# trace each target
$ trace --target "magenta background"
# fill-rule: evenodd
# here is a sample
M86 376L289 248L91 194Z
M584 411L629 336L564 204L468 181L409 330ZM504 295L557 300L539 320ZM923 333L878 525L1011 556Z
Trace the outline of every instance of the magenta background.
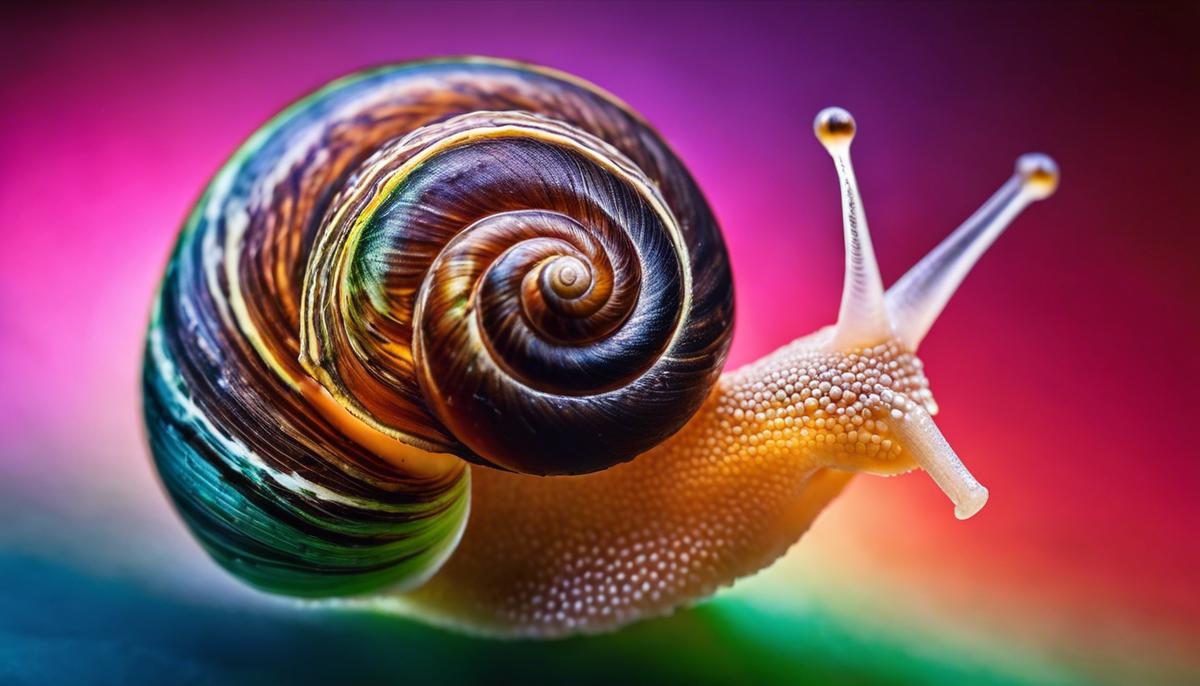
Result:
M722 222L734 265L739 313L732 365L746 362L834 319L841 281L842 250L834 170L810 132L811 116L824 105L842 104L857 116L856 163L885 281L892 282L1002 183L1019 153L1037 149L1055 156L1064 172L1060 194L1030 210L978 265L921 350L941 408L940 426L993 496L980 517L962 525L926 478L858 479L837 507L860 513L845 527L889 574L925 579L935 594L945 579L959 580L966 599L1046 607L1075 626L1114 621L1192 642L1200 632L1199 452L1195 430L1200 380L1196 159L1200 149L1195 4L1184 8L1070 4L658 5L481 5L301 4L202 8L58 9L0 19L0 498L25 507L0 533L0 545L118 571L188 546L161 500L141 438L137 367L148 304L179 223L211 174L243 139L282 106L326 81L365 66L423 56L469 53L525 59L577 74L620 96L654 123L693 171Z

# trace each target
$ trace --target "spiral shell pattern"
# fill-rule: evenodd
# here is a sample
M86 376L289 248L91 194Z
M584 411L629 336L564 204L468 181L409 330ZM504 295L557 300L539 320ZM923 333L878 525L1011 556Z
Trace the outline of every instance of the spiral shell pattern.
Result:
M388 66L336 81L285 110L249 139L213 179L184 226L153 309L144 368L145 412L150 442L163 482L186 522L218 562L256 587L309 596L352 593L387 584L412 588L433 573L453 551L469 510L469 462L533 474L567 474L600 470L649 449L680 428L705 398L721 370L732 328L732 287L724 245L710 211L688 173L655 133L625 106L587 84L546 70L493 60L459 59Z

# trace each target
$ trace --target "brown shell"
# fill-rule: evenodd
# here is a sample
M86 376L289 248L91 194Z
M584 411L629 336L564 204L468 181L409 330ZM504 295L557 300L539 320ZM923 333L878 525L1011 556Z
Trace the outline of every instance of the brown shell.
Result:
M507 64L474 64L443 70L440 90L410 93L408 106L422 126L381 146L349 176L326 210L307 268L302 304L301 363L350 411L379 430L425 448L528 473L587 473L632 458L679 429L695 411L720 373L732 329L732 287L726 254L715 220L691 178L657 135L621 104L594 89L544 71ZM569 275L571 285L554 281L559 271Z
M691 178L654 132L616 100L570 77L514 63L468 58L391 65L341 78L285 109L250 137L212 179L184 226L161 284L147 338L143 383L147 433L162 482L193 532L220 564L256 587L303 596L347 594L387 585L406 589L423 583L453 552L468 518L471 470L454 456L538 474L584 472L625 460L654 445L688 421L718 377L731 335L732 297L728 261L713 217Z

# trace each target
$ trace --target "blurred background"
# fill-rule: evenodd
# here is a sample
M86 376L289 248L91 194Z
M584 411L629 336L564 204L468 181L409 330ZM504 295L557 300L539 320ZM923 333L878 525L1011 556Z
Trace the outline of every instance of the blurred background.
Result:
M1179 683L1200 681L1199 452L1195 433L1200 366L1200 215L1195 201L1200 140L1200 5L1032 3L963 4L339 3L207 4L191 8L176 4L0 9L0 683L464 682L509 679L707 683ZM981 262L921 348L948 438L993 496L979 517L960 523L929 478L857 478L783 561L696 608L609 635L547 643L480 641L369 612L308 609L246 589L218 570L184 531L153 474L140 423L139 358L150 299L179 225L211 174L243 139L286 103L331 79L367 66L425 56L472 53L528 60L574 73L616 94L654 123L693 171L723 224L734 265L739 313L731 366L742 364L835 319L842 275L842 240L835 173L809 128L814 112L832 103L848 107L860 122L855 157L885 282L897 278L1005 181L1018 154L1035 149L1055 156L1064 172L1059 194L1029 210Z

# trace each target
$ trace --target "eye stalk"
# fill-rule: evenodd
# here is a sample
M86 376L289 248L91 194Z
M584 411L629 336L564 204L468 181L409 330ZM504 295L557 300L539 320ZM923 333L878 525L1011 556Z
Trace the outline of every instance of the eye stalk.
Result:
M841 191L846 263L843 292L833 343L834 349L843 350L874 345L887 340L892 336L884 301L884 292L857 183L850 156L850 145L856 132L856 123L850 113L840 107L831 107L820 111L814 122L814 133L832 157L838 174Z
M886 306L897 336L909 350L916 350L950 299L978 260L1016 217L1033 202L1050 197L1057 188L1060 176L1056 163L1048 156L1037 152L1020 156L1016 163L1013 176L956 230L894 284L886 293Z
M1018 158L1013 175L986 203L885 293L873 248L850 156L850 146L857 130L855 119L843 108L831 107L818 112L813 125L815 135L833 158L840 182L846 257L844 285L838 320L828 344L835 355L889 341L908 353L914 352L971 268L1018 214L1031 203L1051 196L1056 191L1060 176L1056 163L1048 156L1032 152ZM945 439L931 416L938 410L927 390L921 404L898 395L890 410L898 438L917 466L923 468L954 503L956 516L963 520L976 514L988 500L988 491L973 477Z

